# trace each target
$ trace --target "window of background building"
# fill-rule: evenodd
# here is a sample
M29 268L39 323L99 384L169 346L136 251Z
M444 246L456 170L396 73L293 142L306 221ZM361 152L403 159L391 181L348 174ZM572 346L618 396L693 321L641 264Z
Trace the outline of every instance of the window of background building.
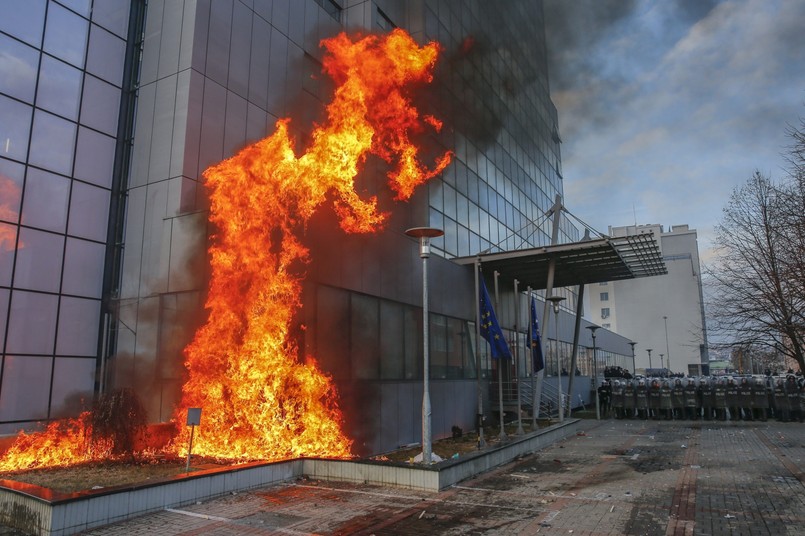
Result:
M601 311L601 317L604 318L608 318L610 315L610 308L602 308Z
M600 295L600 301L608 301L608 292L601 292Z

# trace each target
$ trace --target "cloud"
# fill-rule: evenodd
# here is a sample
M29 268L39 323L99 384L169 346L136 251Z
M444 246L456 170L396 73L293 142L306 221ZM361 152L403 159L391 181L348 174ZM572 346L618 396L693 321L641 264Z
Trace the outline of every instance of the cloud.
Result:
M559 113L566 201L572 212L602 231L609 225L640 223L687 224L699 229L704 247L709 246L713 228L732 189L750 176L754 169L778 174L784 164L780 154L786 145L785 125L798 123L805 100L805 8L805 1L755 0L651 2L647 0L628 2L599 18L595 6L589 12L575 2L546 1L546 17L549 30L549 51L560 45L569 49L551 53L552 96ZM551 17L557 17L559 22L552 26Z

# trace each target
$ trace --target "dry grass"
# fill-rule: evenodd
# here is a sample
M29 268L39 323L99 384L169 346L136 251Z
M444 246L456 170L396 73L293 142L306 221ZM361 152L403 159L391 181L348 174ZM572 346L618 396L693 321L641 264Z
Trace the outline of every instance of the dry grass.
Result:
M103 462L83 464L75 466L0 473L1 479L33 484L59 492L66 493L124 485L128 485L155 481L185 473L186 463L183 459L140 462ZM215 464L191 465L190 472L214 466Z

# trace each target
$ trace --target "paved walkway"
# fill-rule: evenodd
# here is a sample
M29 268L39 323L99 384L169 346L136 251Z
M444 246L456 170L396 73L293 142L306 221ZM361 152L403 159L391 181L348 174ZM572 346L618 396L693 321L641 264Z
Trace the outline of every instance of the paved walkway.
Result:
M610 420L590 423L583 433L442 492L430 494L390 488L306 480L260 489L174 510L164 511L88 532L92 535L298 535L319 534L342 535L443 535L480 534L491 535L534 534L547 535L805 535L805 489L802 485L805 455L805 425L792 423L701 423Z

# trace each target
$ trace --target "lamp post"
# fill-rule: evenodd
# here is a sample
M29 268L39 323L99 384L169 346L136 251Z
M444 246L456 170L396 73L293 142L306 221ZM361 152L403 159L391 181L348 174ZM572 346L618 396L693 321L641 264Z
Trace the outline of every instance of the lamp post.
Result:
M560 304L566 298L554 295L547 298L553 305L553 308L555 316L555 346L557 370L557 375L558 409L559 421L563 423L563 408L562 381L559 348L558 323L558 319Z
M589 329L591 333L593 344L593 367L594 371L593 392L593 396L595 397L596 415L596 419L600 421L600 405L599 398L597 394L597 386L598 380L597 367L596 344L596 331L600 327L595 325L591 325L586 327L586 329Z
M647 348L649 363L649 369L653 368L652 366L651 357L651 353L653 349L649 348L648 350Z
M441 229L425 227L417 227L406 230L404 234L420 239L420 255L422 259L423 281L423 388L422 411L422 464L430 464L432 460L431 425L431 405L429 393L429 329L428 296L427 261L430 254L430 238L441 236L445 233Z
M666 349L666 353L664 354L668 357L669 369L670 367L670 352L669 345L668 328L667 321L668 317L667 316L663 316L665 327Z
M661 359L661 369L664 369L664 361L663 359L665 354L661 353L659 355Z
M636 375L635 353L635 348L636 342L629 342L630 345L632 350L632 357L633 367L632 376Z

